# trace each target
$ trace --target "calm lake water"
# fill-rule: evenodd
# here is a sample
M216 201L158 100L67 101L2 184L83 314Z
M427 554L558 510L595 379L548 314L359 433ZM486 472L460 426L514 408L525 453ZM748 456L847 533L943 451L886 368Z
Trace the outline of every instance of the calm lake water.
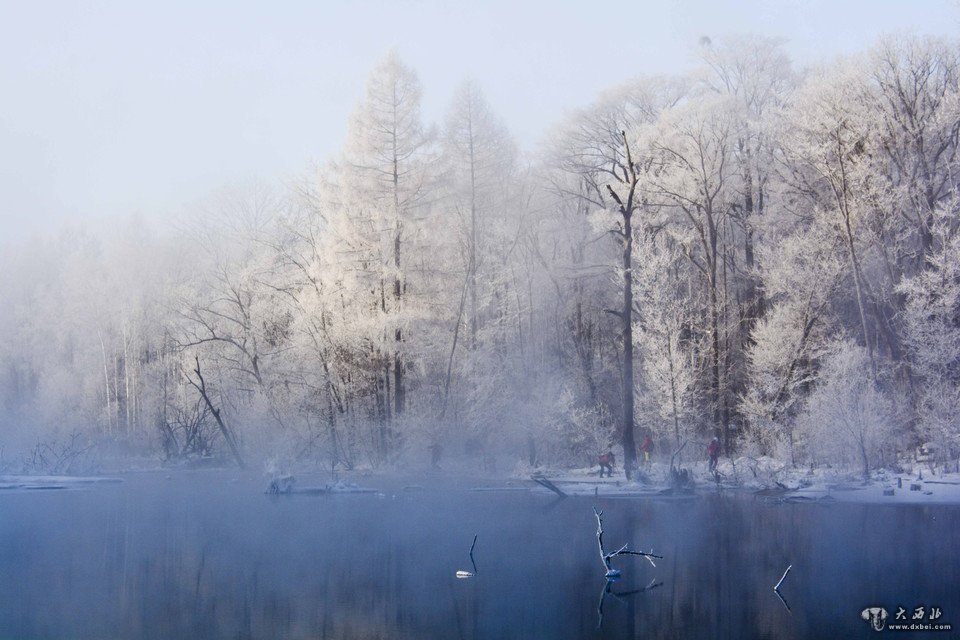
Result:
M879 637L859 616L866 606L885 606L892 622L897 607L938 607L955 633L906 632L896 637L955 637L960 631L960 564L957 560L960 508L764 503L747 496L706 495L690 500L588 499L462 489L384 490L385 495L265 496L263 480L225 472L130 475L123 484L93 486L82 490L0 492L0 638L738 638L812 638ZM615 558L624 575L608 594L595 540L594 504L605 511L605 541L610 548L628 542L666 556L654 569L642 558ZM476 533L477 577L458 581L455 571L473 569L467 552ZM781 589L792 611L788 611L771 589L789 563L794 566Z

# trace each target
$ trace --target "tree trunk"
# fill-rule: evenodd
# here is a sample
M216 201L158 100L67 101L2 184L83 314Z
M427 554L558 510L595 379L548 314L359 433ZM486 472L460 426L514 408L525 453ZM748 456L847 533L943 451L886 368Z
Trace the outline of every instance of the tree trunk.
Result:
M876 379L877 370L874 353L874 349L869 336L865 314L861 282L861 273L858 260L855 251L854 241L848 212L844 211L843 214L848 250L854 277L855 290L864 343L867 348L870 361L873 379Z
M632 217L636 207L635 200L639 179L625 131L620 131L625 153L624 178L621 182L629 189L625 198L621 198L611 186L607 184L607 191L618 206L618 210L622 218L622 228L617 232L622 243L623 295L623 308L613 313L621 318L623 328L622 337L623 341L622 350L623 355L621 388L622 406L621 438L624 455L624 470L627 480L631 479L637 458L634 429L634 365L632 319L633 303L632 280L632 250L633 244Z
M478 322L477 317L477 296L476 285L477 263L477 217L476 194L476 174L474 140L473 134L472 117L471 112L469 122L469 147L470 169L470 248L469 263L470 285L470 320L471 350L476 348Z
M394 279L394 295L395 305L394 312L399 316L401 309L402 288L401 275L401 234L402 226L399 190L399 162L396 139L394 135L393 176L393 188L395 224L394 231L394 266L396 271ZM403 336L401 327L397 325L394 338L394 417L398 419L403 413L405 401L404 382L404 370L401 352Z
M622 318L623 320L623 363L622 394L623 400L622 441L624 452L624 468L627 479L630 479L636 463L636 452L634 430L634 377L632 317L633 304L632 277L632 210L623 213L624 231L623 254L624 284Z
M670 376L672 414L674 426L676 442L678 448L681 444L680 439L676 387L676 381L670 332L668 331L666 335Z
M188 377L189 382L195 387L210 410L214 417L223 436L240 468L244 469L245 465L240 453L239 448L232 433L221 418L220 410L215 407L209 397L201 371L198 357L195 357L196 367L194 371L199 381L195 382Z
M104 341L102 336L102 332L98 328L98 337L100 342L104 377L104 386L107 420L107 433L111 435L112 429L112 412L110 394L110 389L108 368L107 359Z

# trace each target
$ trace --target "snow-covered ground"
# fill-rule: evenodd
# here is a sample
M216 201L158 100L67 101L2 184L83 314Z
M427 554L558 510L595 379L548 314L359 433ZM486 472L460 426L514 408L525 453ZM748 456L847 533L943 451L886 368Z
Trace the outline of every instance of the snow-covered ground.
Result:
M721 491L755 496L759 499L787 502L844 502L890 504L960 504L960 473L933 472L927 465L907 467L902 474L884 470L874 471L867 483L856 471L825 468L796 468L775 459L742 457L734 460L722 459L718 466L720 482L709 472L705 460L688 465L691 481L688 487L677 489L671 485L669 464L657 462L643 468L635 479L627 482L618 468L613 477L600 477L598 467L571 469L530 468L520 463L509 476L461 476L454 467L446 471L415 472L395 477L390 472L358 471L333 483L315 474L298 475L295 486L293 476L268 476L267 483L286 477L272 493L374 493L446 488L470 489L476 491L529 491L552 496L551 489L532 480L534 474L553 484L566 495L631 498L687 498ZM46 490L78 488L95 484L124 482L121 477L111 476L0 475L0 490Z

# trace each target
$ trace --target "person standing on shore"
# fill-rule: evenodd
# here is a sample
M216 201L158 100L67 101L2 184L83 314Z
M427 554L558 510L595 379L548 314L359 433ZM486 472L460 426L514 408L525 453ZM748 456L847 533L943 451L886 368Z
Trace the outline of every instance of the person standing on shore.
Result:
M707 449L709 460L709 470L711 473L716 471L720 449L720 441L718 436L715 436L710 442Z
M639 449L642 454L644 467L649 467L650 463L650 457L653 447L653 442L649 433L647 433Z
M600 478L604 477L604 470L608 472L608 477L612 477L613 466L615 463L615 458L612 451L608 451L608 452L599 456L598 460L600 467Z

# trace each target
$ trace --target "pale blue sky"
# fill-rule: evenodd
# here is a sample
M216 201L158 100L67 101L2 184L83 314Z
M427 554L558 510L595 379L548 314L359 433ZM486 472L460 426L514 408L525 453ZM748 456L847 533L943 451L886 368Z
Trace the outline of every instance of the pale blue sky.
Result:
M599 91L634 75L683 71L692 64L692 51L700 35L751 33L786 37L790 54L800 65L864 49L883 33L901 30L944 35L958 34L960 9L953 0L897 1L797 0L725 2L710 0L580 2L503 0L464 3L435 1L289 2L35 2L0 0L0 235L15 238L58 222L138 212L163 216L225 184L276 180L336 152L343 139L346 118L362 93L368 69L392 46L421 75L426 118L440 118L456 85L468 76L478 81L523 146L531 148L545 129L569 109L589 103Z

